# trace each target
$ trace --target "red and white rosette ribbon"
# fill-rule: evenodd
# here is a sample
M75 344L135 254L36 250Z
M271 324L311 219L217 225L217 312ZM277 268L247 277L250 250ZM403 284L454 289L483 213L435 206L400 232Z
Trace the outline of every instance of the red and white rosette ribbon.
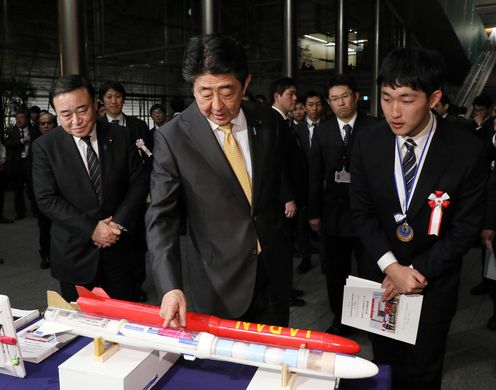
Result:
M449 203L450 196L442 191L436 191L430 194L428 198L429 199L428 203L432 210L429 225L428 231L428 235L439 235L439 232L443 214L443 209L449 206L450 202Z

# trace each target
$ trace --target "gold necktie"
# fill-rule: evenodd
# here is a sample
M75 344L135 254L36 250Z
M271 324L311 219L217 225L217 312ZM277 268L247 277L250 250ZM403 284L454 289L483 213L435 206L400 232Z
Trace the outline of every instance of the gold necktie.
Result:
M232 123L223 126L219 126L219 129L225 133L223 146L225 154L241 186L250 205L252 201L252 191L251 180L248 174L244 158L238 143L232 133Z
M223 146L225 155L231 166L243 190L248 201L251 206L252 200L252 183L247 171L245 161L238 143L232 133L232 123L223 126L219 126L219 128L224 134L224 141ZM258 238L257 241L257 254L261 253L261 248Z

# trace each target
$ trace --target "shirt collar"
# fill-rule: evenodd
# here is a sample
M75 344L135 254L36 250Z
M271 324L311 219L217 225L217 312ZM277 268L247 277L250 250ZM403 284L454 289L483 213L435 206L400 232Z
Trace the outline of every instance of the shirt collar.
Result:
M97 140L96 123L95 124L93 128L93 129L89 135L91 142L95 142L93 141ZM79 137L73 136L74 140L77 142L83 138L81 137Z
M400 146L403 146L407 139L412 139L415 143L415 144L419 146L424 144L428 136L429 132L432 126L434 132L437 126L437 122L435 117L431 112L429 121L426 126L421 132L416 135L412 137L410 136L397 136L400 143Z
M121 114L116 118L111 117L110 115L106 114L107 120L108 122L112 122L112 120L119 120L119 124L124 123L124 115L121 111Z
M288 119L288 116L284 113L278 108L276 106L272 106L273 109L280 113L280 114L285 120Z
M315 124L319 124L320 123L320 119L314 122L312 121L307 117L306 116L305 120L308 126L311 126Z
M231 120L232 125L233 123L233 128L244 129L242 128L247 127L246 122L246 120L243 112L241 108L237 116ZM215 123L206 117L207 120L212 130L215 131L219 128L219 125Z
M349 124L352 128L353 130L356 120L357 116L357 112L356 111L354 115L349 122L345 122L340 119L336 117L340 130L342 130L344 125Z

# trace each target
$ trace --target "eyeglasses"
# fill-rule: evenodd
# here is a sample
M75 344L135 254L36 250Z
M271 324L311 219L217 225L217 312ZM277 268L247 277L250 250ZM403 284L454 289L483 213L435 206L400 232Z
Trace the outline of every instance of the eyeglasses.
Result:
M330 102L335 103L341 100L343 100L343 101L349 98L354 94L350 92L347 92L339 96L331 96L329 99Z

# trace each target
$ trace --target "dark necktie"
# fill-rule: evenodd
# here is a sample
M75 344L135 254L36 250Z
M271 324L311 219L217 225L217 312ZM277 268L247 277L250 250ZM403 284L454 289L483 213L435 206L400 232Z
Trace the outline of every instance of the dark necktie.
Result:
M111 120L111 123L119 125L119 120L118 119L115 119Z
M416 171L416 159L414 150L416 145L413 139L407 139L404 145L408 149L403 159L403 163L402 164L403 168L403 172L406 188L407 194L411 194L410 193L412 189L413 181Z
M91 140L90 136L80 138L87 144L87 151L86 155L90 179L97 196L101 205L102 202L102 188L100 166L98 157L91 144Z
M348 147L350 140L351 133L352 129L351 125L347 124L346 123L343 127L344 132L345 130L345 135L343 140L345 147Z

